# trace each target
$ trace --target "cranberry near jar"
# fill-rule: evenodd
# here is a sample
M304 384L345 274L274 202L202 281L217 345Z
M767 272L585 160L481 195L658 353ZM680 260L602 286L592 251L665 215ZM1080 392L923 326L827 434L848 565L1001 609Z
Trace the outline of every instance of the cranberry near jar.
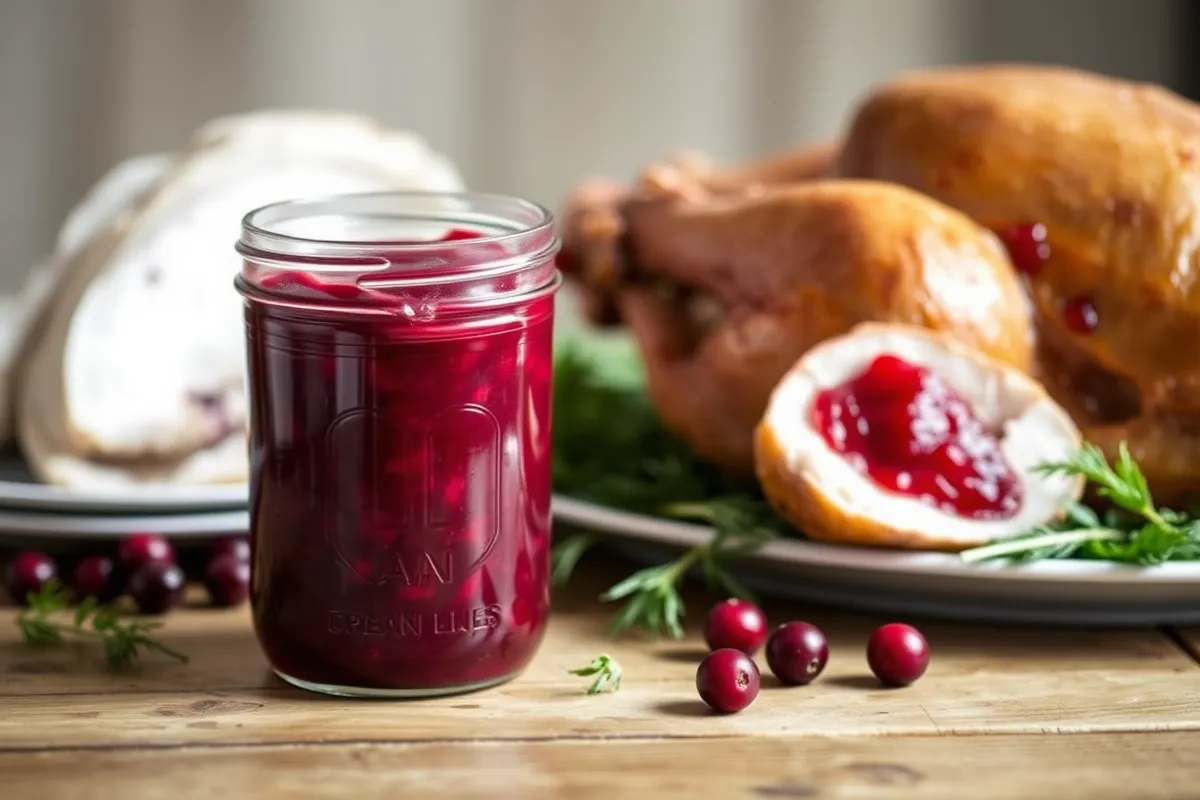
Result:
M245 265L236 283L245 300L250 416L252 584L251 602L256 633L271 666L284 679L304 689L346 696L421 697L477 690L509 680L526 666L543 638L549 607L552 338L555 296L561 281L554 259L559 246L550 212L535 204L504 196L389 193L284 202L247 214L238 248Z

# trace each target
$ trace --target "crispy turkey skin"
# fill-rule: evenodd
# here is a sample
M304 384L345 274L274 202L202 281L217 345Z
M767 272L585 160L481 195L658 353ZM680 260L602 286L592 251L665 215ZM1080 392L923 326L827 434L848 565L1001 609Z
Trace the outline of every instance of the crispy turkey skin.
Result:
M681 390L658 388L654 394L665 419L706 456L736 467L735 432L729 429L727 446L716 449L698 418L736 408L747 417L782 362L835 332L853 316L885 322L923 305L939 311L921 316L920 325L942 326L1030 371L1111 460L1125 441L1161 503L1194 503L1200 495L1200 106L1165 89L1062 67L1002 64L929 70L901 75L874 87L853 109L835 141L804 145L742 164L720 167L690 154L651 167L631 186L608 183L599 202L585 184L567 207L607 233L590 237L568 224L565 247L584 271L570 272L606 323L623 322L642 340L647 324L635 325L621 310L632 287L663 278L691 288L699 275L720 277L727 318L746 326L750 298L769 299L772 336L739 333L738 352L705 339L694 346L688 379L726 396L722 402L676 398ZM984 274L977 262L948 247L940 218L950 208L978 227L954 227L982 238L1038 225L1045 243L1035 264L998 254L984 281L1008 306L988 305L944 282ZM819 221L792 192L812 184L830 191L841 183L885 183L917 192L927 205L897 203L862 193ZM667 183L690 201L647 200L647 185ZM915 241L940 242L920 251L928 270L900 267ZM658 297L658 328L678 325L677 308ZM730 369L708 351L743 353L745 367ZM710 431L732 426L716 416L707 418Z

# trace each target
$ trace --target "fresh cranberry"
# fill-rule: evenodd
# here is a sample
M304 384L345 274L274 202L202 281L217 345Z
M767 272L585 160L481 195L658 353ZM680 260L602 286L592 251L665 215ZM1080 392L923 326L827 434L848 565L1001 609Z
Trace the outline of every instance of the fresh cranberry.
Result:
M708 614L704 633L705 640L710 650L729 648L741 651L752 656L759 650L767 636L767 620L765 615L755 604L736 598L730 598L714 605Z
M231 555L239 560L249 561L251 553L249 539L241 535L217 540L210 546L210 559L215 560L224 555Z
M826 668L829 652L826 638L820 629L806 622L792 621L779 626L770 637L766 650L766 660L771 671L784 685L805 685L814 680Z
M118 558L124 568L131 574L147 563L157 561L173 563L175 559L175 553L169 542L161 535L149 533L135 533L124 539L119 546Z
M4 587L11 598L18 604L26 604L28 595L39 591L50 581L57 577L57 566L51 557L43 553L31 551L26 551L17 554L7 565L4 574Z
M1046 240L1047 232L1043 224L1027 223L1013 226L998 233L1008 250L1010 258L1017 270L1026 274L1034 275L1041 271L1050 254L1050 246Z
M91 597L102 603L107 603L119 595L120 587L115 564L111 557L100 555L91 555L80 561L73 572L72 581L73 593L76 601Z
M883 684L890 686L906 686L920 678L927 669L930 656L928 644L923 635L913 627L902 623L891 623L879 627L872 635L867 646L867 659L870 669Z
M869 476L879 486L964 518L982 520L1010 519L1021 506L1023 487L1019 474L1011 467L996 438L983 426L966 400L930 369L887 354L878 356L862 372L842 384L820 391L812 405L811 422L832 450L842 455L855 469Z
M128 590L142 614L162 614L181 603L186 580L182 569L175 564L167 561L156 560L145 563L135 571L129 581Z
M205 576L205 584L213 604L219 606L235 606L245 602L249 595L250 569L249 562L232 553L228 553L215 558L209 563Z
M1087 296L1078 296L1067 301L1063 309L1064 318L1068 328L1079 334L1091 334L1096 328L1099 321L1098 313L1091 298Z
M701 699L711 708L718 712L735 713L748 707L757 697L760 686L760 672L753 660L741 650L724 648L711 652L699 665L696 677L696 686Z

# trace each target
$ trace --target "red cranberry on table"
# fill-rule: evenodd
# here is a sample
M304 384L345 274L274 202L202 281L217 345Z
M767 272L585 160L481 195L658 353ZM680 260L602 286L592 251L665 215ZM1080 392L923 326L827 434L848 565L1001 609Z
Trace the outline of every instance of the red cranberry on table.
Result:
M714 605L707 616L704 634L706 643L711 650L730 648L752 655L759 650L767 636L767 620L765 615L755 604L736 598L730 598Z
M57 566L51 557L43 553L32 551L25 551L17 554L6 566L4 573L4 587L11 598L17 603L22 605L26 604L28 594L38 592L51 580L57 578Z
M114 561L111 557L100 555L92 555L86 557L77 564L73 572L71 585L76 602L92 596L102 603L106 603L116 598L121 590Z
M779 626L769 638L766 649L766 660L771 671L784 685L807 685L822 673L828 661L829 652L826 638L820 629L806 622L792 621Z
M243 536L233 536L220 539L213 542L209 550L210 559L214 560L224 555L231 555L243 561L249 561L251 553L249 539Z
M135 533L124 539L119 545L118 558L124 568L131 574L145 564L152 562L168 562L173 563L175 559L175 553L169 542L161 535L149 533Z
M912 684L925 673L930 659L929 646L923 635L913 627L902 623L890 623L880 627L871 635L867 650L867 659L870 669L884 685L897 687Z
M205 584L213 604L219 606L236 606L246 601L249 595L250 569L249 562L232 553L226 553L215 558L209 563L205 576Z
M713 710L724 713L736 713L748 707L757 697L760 686L760 672L753 660L742 651L730 648L722 648L714 651L707 655L698 668L696 676L696 686L701 699Z
M128 590L142 614L162 614L181 603L186 582L182 569L174 563L163 561L149 561L137 569L129 579Z

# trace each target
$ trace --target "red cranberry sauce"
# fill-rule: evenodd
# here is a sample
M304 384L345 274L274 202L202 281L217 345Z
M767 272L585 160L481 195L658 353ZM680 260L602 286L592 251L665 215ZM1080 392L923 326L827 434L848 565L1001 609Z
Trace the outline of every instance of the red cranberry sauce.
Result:
M405 249L394 254L388 269L371 273L368 279L359 278L349 281L337 281L330 275L318 275L300 270L279 272L262 281L266 288L299 299L317 300L354 307L365 305L396 305L398 313L411 313L411 310L402 310L395 294L375 287L386 287L389 281L406 278L418 270L426 279L440 273L449 275L464 265L463 255L476 262L484 257L503 257L508 254L501 245L493 244L475 245L470 250L447 247L444 243L482 238L482 234L464 228L450 228L441 236L433 239L401 243ZM376 264L375 259L350 257L339 260L346 266L366 268ZM320 259L313 259L314 266L321 266L327 263ZM502 285L498 289L510 289L511 285ZM295 258L300 263L304 258Z
M1041 271L1050 254L1050 245L1047 241L1047 232L1044 225L1035 223L1021 223L999 230L997 234L1006 246L1011 260L1018 271L1030 275L1036 275Z
M1069 329L1078 334L1091 334L1099 324L1099 315L1090 296L1082 295L1068 299L1063 308L1064 321Z
M983 427L966 401L935 374L890 354L876 357L864 372L843 384L817 393L812 410L812 424L834 451L844 455L854 467L883 488L915 498L948 513L975 520L1008 519L1018 511L1022 497L1022 482L1004 457L996 438Z
M312 683L370 689L435 690L498 681L522 669L539 645L547 619L549 595L550 418L553 292L511 301L487 314L438 311L415 322L409 313L363 314L254 302L246 304L251 399L252 608L257 634L272 665L283 674ZM353 284L337 290L360 305L380 304L380 291L353 295ZM397 306L410 302L412 293L392 296ZM307 287L328 288L302 272Z
M995 230L1003 242L1016 271L1032 277L1039 274L1050 257L1051 247L1047 239L1047 228L1039 223L1022 223ZM1099 316L1090 296L1082 295L1067 299L1062 308L1063 319L1067 327L1076 334L1086 335L1092 333L1099 324ZM1120 224L1127 224L1136 219L1137 209L1129 200L1118 200L1113 203L1114 214Z

